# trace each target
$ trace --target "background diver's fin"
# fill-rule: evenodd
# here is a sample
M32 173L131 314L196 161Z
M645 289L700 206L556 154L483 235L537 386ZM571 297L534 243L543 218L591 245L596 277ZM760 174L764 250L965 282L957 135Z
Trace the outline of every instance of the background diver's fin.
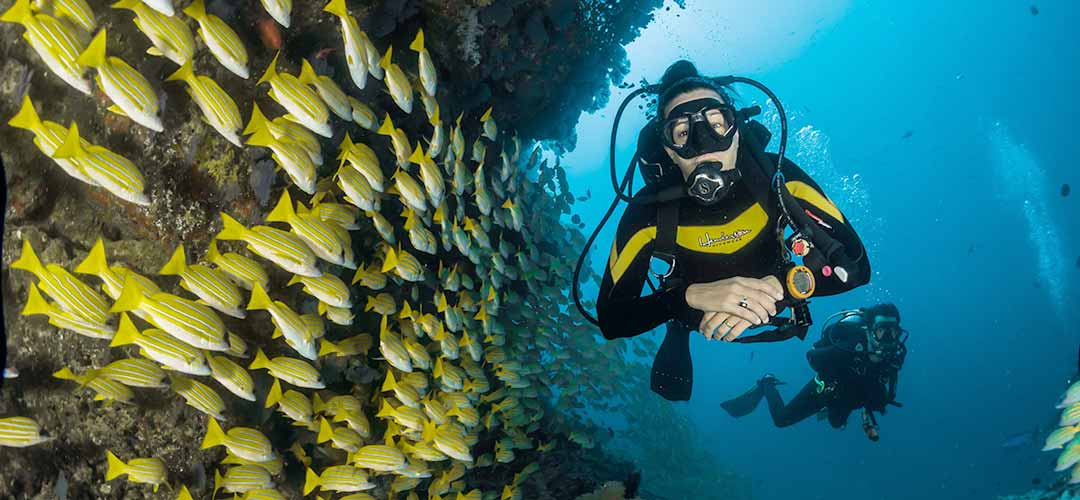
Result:
M677 321L668 321L665 338L658 350L654 359L651 376L651 389L669 401L689 401L692 390L693 374L692 362L689 347L689 337L690 331Z
M763 387L759 383L755 383L753 387L738 397L722 402L721 407L731 416L737 418L742 417L751 413L756 409L764 395Z

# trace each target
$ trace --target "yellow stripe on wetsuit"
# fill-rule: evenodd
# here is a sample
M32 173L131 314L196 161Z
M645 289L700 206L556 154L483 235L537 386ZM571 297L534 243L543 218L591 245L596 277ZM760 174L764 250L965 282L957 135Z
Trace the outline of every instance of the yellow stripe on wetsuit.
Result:
M799 181L788 181L786 186L790 193L799 200L807 202L829 215L841 223L845 223L843 215L833 202L816 189L806 183Z
M694 226L678 226L676 237L677 245L693 251L714 254L731 254L736 253L757 237L769 222L769 216L759 204L754 204L730 222L722 225ZM641 229L631 236L620 253L613 244L609 264L613 284L617 283L644 247L656 238L656 226L650 226Z

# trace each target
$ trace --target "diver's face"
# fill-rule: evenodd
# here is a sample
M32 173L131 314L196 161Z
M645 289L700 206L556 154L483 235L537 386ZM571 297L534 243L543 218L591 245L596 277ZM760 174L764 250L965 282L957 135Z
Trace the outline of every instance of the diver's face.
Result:
M680 169L685 181L699 164L709 161L722 162L722 170L734 170L739 146L739 132L736 130L731 147L725 151L707 153L688 159L682 158L671 149L664 145L665 152ZM724 102L722 96L711 89L701 88L678 94L667 103L662 111L663 119L667 119L671 110L683 103L704 98L713 98Z

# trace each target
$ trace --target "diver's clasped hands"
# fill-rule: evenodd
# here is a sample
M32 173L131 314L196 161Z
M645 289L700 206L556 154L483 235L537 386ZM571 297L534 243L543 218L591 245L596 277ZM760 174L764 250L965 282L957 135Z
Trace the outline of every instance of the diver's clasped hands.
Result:
M698 329L708 339L720 339L726 341L732 341L752 326L759 326L767 323L770 317L777 315L776 303L782 301L784 297L783 289L778 279L772 275L761 278L736 277L705 283L690 284L685 293L688 306L706 312Z

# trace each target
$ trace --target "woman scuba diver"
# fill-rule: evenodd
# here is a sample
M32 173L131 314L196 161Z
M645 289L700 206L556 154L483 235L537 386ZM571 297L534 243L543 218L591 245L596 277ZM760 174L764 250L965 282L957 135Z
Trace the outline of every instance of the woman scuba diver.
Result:
M598 325L606 339L636 336L667 322L668 334L653 363L653 390L670 400L689 400L692 377L688 341L689 330L699 330L706 338L740 342L777 340L805 334L809 314L802 299L841 293L869 282L870 266L861 241L847 219L812 178L783 156L787 132L782 108L772 92L755 81L740 77L706 78L689 61L681 60L669 66L660 83L635 92L626 101L644 91L658 94L656 117L640 133L635 159L648 183L630 201L621 219L596 302ZM735 109L726 83L748 82L765 91L777 106L784 127L779 154L764 152L770 136L767 128L749 119L760 108ZM738 338L749 328L780 324L775 316L789 305L801 331L773 333L757 339ZM642 297L642 290L649 273L662 279L660 289ZM664 272L653 271L655 258L667 266ZM791 254L802 257L805 266L792 263ZM633 173L627 174L621 189L629 185ZM793 234L785 239L785 227L792 226Z

